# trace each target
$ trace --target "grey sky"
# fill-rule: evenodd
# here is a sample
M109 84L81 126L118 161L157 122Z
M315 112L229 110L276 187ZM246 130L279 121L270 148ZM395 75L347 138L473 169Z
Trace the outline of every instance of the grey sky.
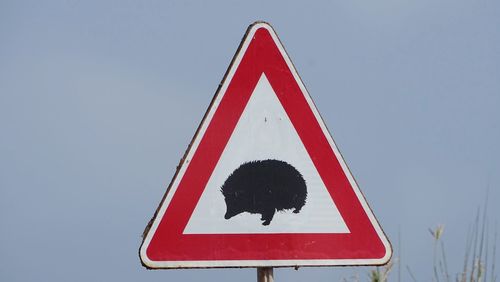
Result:
M0 1L0 281L164 281L168 280L197 281L255 281L255 269L148 271L141 267L137 253L143 229L153 214L248 25L256 20L267 20L275 28L374 212L396 248L399 228L402 240L403 281L410 280L403 266L409 265L420 281L431 281L432 240L427 229L441 223L446 225L444 236L450 272L457 273L461 268L468 225L472 223L477 207L483 204L489 186L489 216L492 228L500 213L500 148L500 4L496 1L328 1L317 3L282 1L175 2L169 1L47 1ZM276 281L336 281L356 273L364 280L368 268L305 268L298 270L280 269L275 272Z

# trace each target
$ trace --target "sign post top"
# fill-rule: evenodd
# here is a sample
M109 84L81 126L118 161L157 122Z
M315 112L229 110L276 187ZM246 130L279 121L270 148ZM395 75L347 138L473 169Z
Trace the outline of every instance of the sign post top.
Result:
M380 265L388 262L392 254L390 244L363 196L306 89L272 27L266 22L256 22L249 27L228 70L207 111L153 219L147 228L140 250L141 262L149 268L263 267L357 265Z

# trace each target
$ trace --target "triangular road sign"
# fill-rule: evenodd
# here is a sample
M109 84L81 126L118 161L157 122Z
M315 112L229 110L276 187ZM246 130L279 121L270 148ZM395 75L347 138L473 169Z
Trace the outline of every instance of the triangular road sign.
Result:
M250 26L155 215L147 229L139 254L145 267L160 268L298 266L377 265L387 263L392 254L391 246L353 178L307 91L273 29L267 23L259 22Z

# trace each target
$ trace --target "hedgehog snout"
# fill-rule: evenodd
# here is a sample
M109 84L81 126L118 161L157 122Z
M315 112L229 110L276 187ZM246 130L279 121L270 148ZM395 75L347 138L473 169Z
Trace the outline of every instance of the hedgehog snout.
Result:
M234 216L240 213L242 211L238 211L238 210L234 205L228 204L227 205L227 209L224 217L225 219L229 219Z

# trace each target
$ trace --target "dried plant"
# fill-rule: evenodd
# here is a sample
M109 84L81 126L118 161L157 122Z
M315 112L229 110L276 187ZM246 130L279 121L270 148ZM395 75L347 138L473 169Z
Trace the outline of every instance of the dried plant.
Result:
M494 233L490 235L490 223L487 216L487 201L486 199L483 211L478 207L473 224L469 226L465 245L464 261L462 270L455 275L454 279L449 273L444 240L445 225L441 224L433 228L429 228L429 232L433 240L433 256L432 281L437 282L496 282L498 277L495 271L497 236L498 238L497 224L494 225ZM377 267L369 272L369 282L385 282L389 281L389 275L394 264L398 264L398 282L401 280L401 253L399 253L400 258L392 260L386 265L382 267ZM418 281L408 265L405 267L412 282ZM400 249L400 236L398 233L398 245ZM429 281L426 277L425 281Z
M381 267L377 267L373 270L370 271L369 276L371 282L387 282L388 280L389 273L390 273L393 266L393 260L390 260L385 266Z

